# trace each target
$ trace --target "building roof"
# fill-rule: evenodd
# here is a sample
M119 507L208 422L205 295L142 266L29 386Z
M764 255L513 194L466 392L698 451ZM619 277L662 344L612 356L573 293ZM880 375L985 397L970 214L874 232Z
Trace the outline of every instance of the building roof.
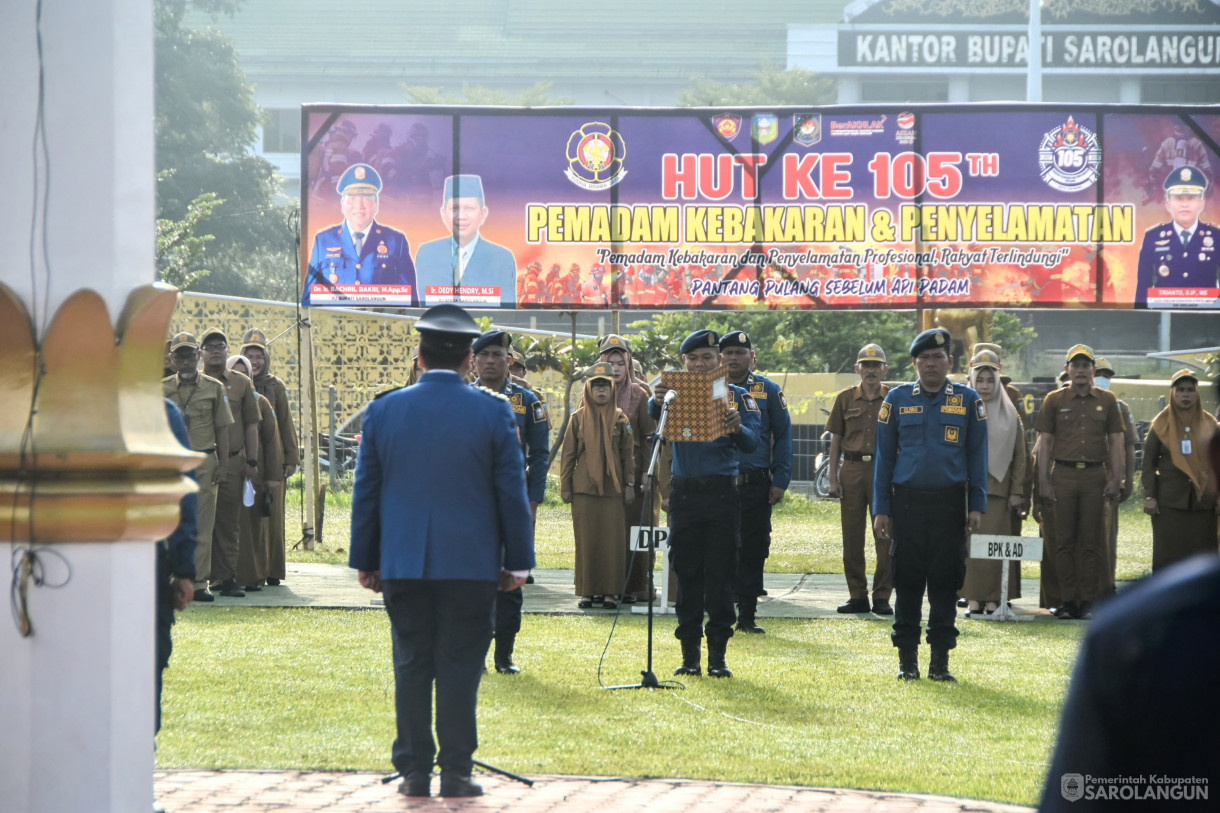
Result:
M643 80L704 78L739 81L762 64L786 64L786 24L834 24L842 20L845 0L765 0L752 4L723 0L621 0L613 4L575 4L554 0L470 0L460 3L412 0L370 0L350 7L327 0L250 0L232 17L209 18L196 12L189 20L192 26L211 25L234 39L244 69L254 82L272 76L351 78L388 76L412 84L496 84L597 79Z

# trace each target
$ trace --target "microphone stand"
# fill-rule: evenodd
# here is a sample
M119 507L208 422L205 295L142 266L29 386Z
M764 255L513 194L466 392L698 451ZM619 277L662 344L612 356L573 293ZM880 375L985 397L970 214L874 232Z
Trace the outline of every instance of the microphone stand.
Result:
M603 687L607 690L630 689L660 689L683 688L680 684L659 682L653 670L654 603L655 597L655 571L652 558L655 550L654 525L652 507L657 485L656 470L661 446L663 442L663 432L668 416L668 409L674 399L667 397L662 403L661 416L653 437L652 453L644 484L640 525L642 530L647 522L648 532L648 595L646 662L646 669L641 672L642 680L638 683ZM677 395L672 389L671 394Z

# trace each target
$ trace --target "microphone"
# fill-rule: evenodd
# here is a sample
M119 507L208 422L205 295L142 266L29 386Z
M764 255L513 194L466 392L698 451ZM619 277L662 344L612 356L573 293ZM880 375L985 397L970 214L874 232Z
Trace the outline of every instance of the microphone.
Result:
M664 397L663 402L663 406L668 406L673 403L676 399L678 394L676 390L670 388Z

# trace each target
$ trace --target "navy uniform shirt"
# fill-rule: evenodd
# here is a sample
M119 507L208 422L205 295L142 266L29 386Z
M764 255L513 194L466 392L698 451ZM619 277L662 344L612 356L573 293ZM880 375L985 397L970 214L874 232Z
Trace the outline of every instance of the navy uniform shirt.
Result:
M1173 222L1159 224L1147 230L1142 243L1137 266L1137 280L1136 303L1145 303L1149 288L1216 288L1220 283L1220 227L1200 221L1195 226L1186 247L1182 245L1177 224Z
M881 407L877 423L873 515L891 515L891 485L899 485L928 490L946 489L969 484L968 510L986 512L987 443L985 406L974 389L947 381L937 394L924 391L918 382L896 386L889 391Z
M751 372L741 385L758 405L760 415L759 444L753 451L741 454L740 467L742 472L765 469L770 470L772 477L772 486L787 490L791 479L792 450L791 422L786 400L779 386L768 378Z
M549 456L549 421L545 405L533 391L507 380L504 389L500 391L510 402L518 430L518 437L521 447L527 472L527 489L530 503L540 503L544 502ZM477 379L472 385L483 387Z
M734 403L741 416L741 428L738 432L722 436L711 442L673 442L672 447L672 472L675 477L696 478L721 475L735 476L740 472L739 458L742 453L752 452L759 446L760 413L758 403L741 387L729 384L729 388L734 398ZM661 404L650 397L648 404L649 412L656 419L660 418Z

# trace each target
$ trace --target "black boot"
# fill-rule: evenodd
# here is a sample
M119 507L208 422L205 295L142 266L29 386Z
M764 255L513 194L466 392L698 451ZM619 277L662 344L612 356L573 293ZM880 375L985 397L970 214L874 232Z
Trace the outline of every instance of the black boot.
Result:
M701 676L702 672L700 661L701 645L699 638L681 640L681 644L683 655L683 664L674 671L674 675L686 675Z
M522 669L513 662L512 658L515 642L515 634L506 634L495 637L494 658L494 665L497 672L503 674L519 674Z
M727 638L712 638L708 637L708 677L731 677L732 673L725 663L725 656L727 645Z
M736 629L743 632L757 634L761 634L766 631L755 623L756 611L758 601L756 597L741 597L738 603L738 620L736 625Z
M920 674L918 664L918 649L915 645L911 647L904 647L899 649L900 663L900 670L897 676L899 680L916 680L920 679Z
M930 680L945 682L956 682L956 678L949 672L948 665L948 650L939 648L933 647L931 651L931 655L928 672Z

